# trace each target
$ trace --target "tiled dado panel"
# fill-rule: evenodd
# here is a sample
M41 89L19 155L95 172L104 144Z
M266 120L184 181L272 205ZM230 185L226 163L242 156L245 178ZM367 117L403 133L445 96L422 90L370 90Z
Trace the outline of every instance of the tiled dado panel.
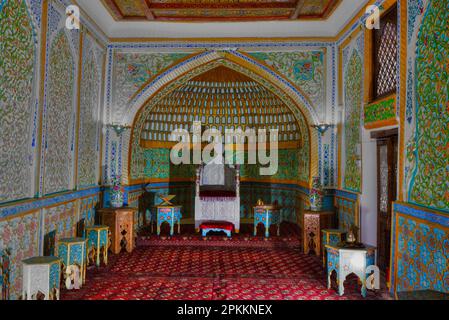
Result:
M41 213L40 210L8 218L0 221L0 252L7 248L8 248L11 254L10 259L10 299L18 299L21 293L22 287L22 265L21 261L27 258L39 255L40 222ZM2 291L2 287L0 285L0 292Z
M360 229L360 217L359 202L359 198L358 194L353 193L341 190L336 190L335 199L335 205L337 213L338 221L338 228L346 231L350 230L351 226L356 226ZM360 233L359 236L360 239Z
M99 202L100 197L99 193L99 189L91 189L39 200L20 203L7 207L0 207L0 252L8 248L11 254L10 284L10 299L17 299L21 296L22 282L22 260L43 254L44 239L44 235L55 230L55 236L56 240L64 237L71 237L76 235L76 225L82 218L86 218L86 224L92 224L94 219L95 209Z
M392 293L419 290L434 290L444 292L449 292L449 215L439 212L403 203L394 204L392 251L393 249L392 270Z
M141 203L143 194L143 190L139 189L139 190L129 192L127 196L128 202L127 200L128 206L139 209L138 211L134 213L134 229L135 235L139 228L140 227L144 225L144 210Z
M284 221L292 222L301 225L302 221L302 214L304 209L307 196L307 192L304 190L300 190L299 186L295 186L276 184L268 184L243 182L241 186L241 218L253 218L253 208L260 198L265 204L272 204L277 203L281 208L281 213Z

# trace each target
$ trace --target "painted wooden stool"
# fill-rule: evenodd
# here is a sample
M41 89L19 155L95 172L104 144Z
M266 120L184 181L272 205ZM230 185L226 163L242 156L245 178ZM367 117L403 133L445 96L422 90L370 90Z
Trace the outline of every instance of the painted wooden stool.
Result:
M338 287L338 292L340 296L344 295L344 282L347 276L353 273L358 276L362 284L361 293L362 297L366 297L367 291L367 285L366 280L369 274L369 267L376 265L376 247L367 246L364 248L347 248L336 246L326 245L327 255L327 265L328 289L331 289L331 278L332 272L336 272Z
M59 300L60 298L61 259L54 257L34 257L22 261L23 273L23 279L22 298L25 300Z
M257 234L257 227L261 222L265 227L265 237L269 238L270 234L270 226L276 223L277 227L277 235L280 236L280 231L281 217L280 210L277 206L271 205L262 205L260 206L254 206L254 236L258 235Z
M234 226L232 223L224 221L207 221L205 222L204 222L200 225L200 229L203 237L206 237L209 232L223 232L228 236L226 237L231 238L232 234L233 229L234 231Z
M68 290L81 288L85 281L87 261L87 240L83 238L66 238L58 241L58 256L62 261L62 268L66 285Z
M343 230L337 229L325 229L321 231L322 235L321 242L321 254L323 263L323 267L325 268L327 263L326 262L327 258L326 249L326 245L331 245L335 246L343 242L346 238L346 236L347 232Z
M178 234L180 234L180 224L182 216L181 210L182 206L156 206L157 214L157 235L159 236L161 232L161 225L165 222L167 222L170 226L170 235L173 236L174 234L174 227L177 222L178 226Z
M108 226L96 225L98 226L87 227L85 228L86 232L87 244L87 264L89 265L95 261L96 266L100 268L100 256L102 256L104 265L108 265L108 251L110 243L109 228Z

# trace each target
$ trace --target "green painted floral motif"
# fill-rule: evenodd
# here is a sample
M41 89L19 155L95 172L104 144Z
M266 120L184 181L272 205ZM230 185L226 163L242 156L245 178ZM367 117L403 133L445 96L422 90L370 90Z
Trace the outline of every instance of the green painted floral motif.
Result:
M182 178L195 178L195 165L174 165L170 163L170 149L147 149L144 151L145 163L146 164L144 174L145 178L156 179L167 179L171 177ZM289 150L279 150L278 171L274 176L261 176L259 170L262 166L258 164L247 164L248 160L247 152L245 152L244 157L245 164L241 166L241 178L260 179L287 180L297 180L299 177L298 169L299 150L287 149Z
M377 103L371 104L366 106L364 110L364 118L365 124L367 124L391 119L395 119L396 115L395 106L396 102L395 98L391 98Z
M70 184L72 156L70 151L71 147L72 117L72 112L74 108L74 64L69 42L63 28L54 40L51 46L49 58L48 91L47 114L47 121L46 126L47 132L45 160L45 193L48 194L68 190Z
M418 35L416 63L416 77L415 81L416 91L416 134L415 138L416 150L415 154L416 160L416 166L414 171L410 193L410 198L413 202L438 209L449 210L449 62L448 58L449 54L449 0L432 0L429 4Z
M33 29L25 1L17 0L11 0L6 2L0 12L0 131L0 168L8 168L8 170L0 170L0 202L22 199L30 196L31 179L30 164L30 146L32 142L32 131L31 131L34 107L33 102L33 86L36 48L34 42Z
M87 58L83 59L83 69L81 86L80 121L79 160L78 163L79 168L78 173L78 184L81 186L90 186L96 184L96 175L98 163L97 145L98 121L99 99L101 78L99 74L97 64L92 50L87 53Z
M316 108L324 106L325 96L325 66L324 59L325 55L323 51L306 51L302 52L261 52L251 53L251 55L257 59L265 62L287 78L304 91L308 96Z
M183 53L167 53L163 54L159 53L117 53L114 57L114 80L113 89L114 95L113 100L118 112L121 113L127 105L129 100L138 90L146 82L165 68L187 55Z
M168 179L170 176L170 149L146 149L144 152L145 165L144 174L144 178L163 179Z
M356 192L361 192L361 169L357 162L360 155L358 155L358 146L361 142L361 118L362 96L362 85L363 81L362 76L362 60L355 49L348 63L345 75L345 106L346 110L345 127L345 152L346 156L344 182L345 189Z
M299 165L300 151L297 149L287 149L285 150L278 150L278 170L276 174L271 176L264 176L260 175L260 168L264 167L268 167L268 165L264 166L257 164L247 164L248 162L247 153L245 156L245 164L241 168L241 178L259 179L264 180L264 179L281 180L290 180L288 181L298 180L299 176Z

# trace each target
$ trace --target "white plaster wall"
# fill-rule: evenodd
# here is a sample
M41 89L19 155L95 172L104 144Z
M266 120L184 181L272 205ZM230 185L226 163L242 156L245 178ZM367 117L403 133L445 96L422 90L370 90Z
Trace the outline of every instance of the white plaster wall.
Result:
M362 242L369 245L377 246L377 144L376 140L370 138L370 132L362 127L362 193L360 197L361 231Z

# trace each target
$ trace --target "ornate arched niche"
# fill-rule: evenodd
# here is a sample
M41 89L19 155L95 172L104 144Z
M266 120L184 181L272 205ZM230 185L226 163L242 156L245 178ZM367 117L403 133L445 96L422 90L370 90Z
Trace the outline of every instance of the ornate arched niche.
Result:
M296 171L289 174L283 173L275 179L267 179L276 182L297 183L306 187L310 186L311 177L317 175L318 139L315 131L310 129L310 124L316 123L316 117L310 106L306 107L295 94L300 95L299 91L292 92L293 85L286 91L279 85L289 83L278 81L273 81L267 71L250 66L247 62L232 54L215 52L215 58L187 69L183 63L183 74L175 69L176 76L168 74L168 78L172 77L171 81L161 76L155 77L163 84L157 90L152 86L145 87L139 92L130 107L130 115L135 114L129 144L129 153L127 169L128 183L132 184L150 181L174 181L164 172L159 172L150 178L145 171L148 166L149 157L145 155L147 149L155 151L150 156L154 166L162 166L167 160L159 162L158 157L167 157L167 151L161 151L170 147L169 132L175 125L188 128L192 119L205 120L206 125L221 127L239 125L243 130L252 123L256 128L255 118L261 124L273 128L280 126L281 135L279 150L296 150L297 152L286 151L280 158L280 166L287 164L296 165ZM237 106L234 113L234 101L226 102L226 94L230 95L232 90ZM223 98L210 97L218 90L223 90ZM146 98L138 110L134 112L136 102ZM205 91L197 98L191 98L199 90ZM202 103L206 108L200 108ZM250 112L244 112L249 107Z

